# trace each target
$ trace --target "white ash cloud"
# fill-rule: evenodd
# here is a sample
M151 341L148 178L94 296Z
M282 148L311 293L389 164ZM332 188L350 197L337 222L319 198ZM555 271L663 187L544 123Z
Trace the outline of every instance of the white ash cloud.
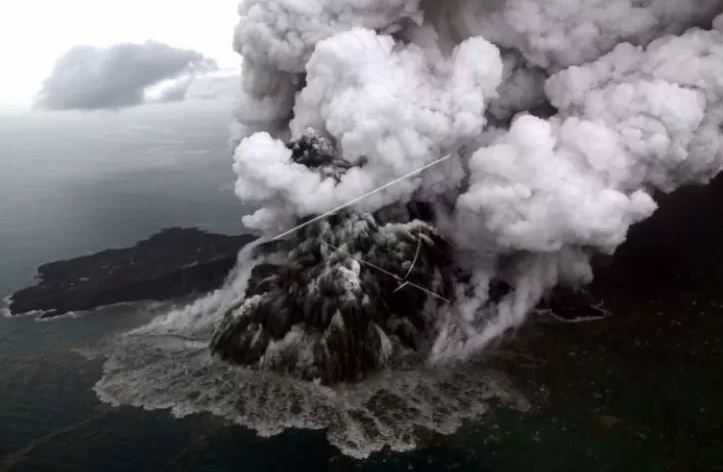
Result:
M588 261L592 250L611 253L624 241L631 225L651 215L657 207L650 195L653 190L669 191L686 184L705 183L723 168L720 127L723 122L723 85L719 79L723 70L723 33L693 29L680 36L663 36L644 48L622 43L607 55L587 65L569 68L547 79L547 95L560 112L548 121L525 115L516 120L509 131L490 146L479 149L470 159L470 188L457 200L458 231L467 234L488 234L502 253L525 253L526 268L515 283L518 288L492 312L483 315L482 329L458 335L475 346L483 346L489 339L522 322L542 294L561 281L573 284L589 282L592 274ZM460 342L458 338L444 354L453 355Z
M591 281L590 256L596 252L613 253L625 240L630 227L655 212L654 190L669 192L682 185L707 182L723 168L721 149L723 34L710 26L723 8L721 0L680 1L460 0L445 2L313 2L301 5L289 0L243 3L235 46L244 57L242 108L238 115L245 136L235 154L238 195L263 207L244 222L270 233L298 218L320 213L453 151L459 154L457 165L439 168L365 201L359 208L369 211L422 196L426 200L444 199L453 205L437 205L439 227L466 254L460 262L472 275L471 287L460 287L460 295L445 315L433 356L438 359L468 355L523 321L545 293L558 284L577 286ZM338 181L327 179L292 161L284 142L298 137L309 128L333 140L346 161L366 163L351 169ZM514 287L502 300L490 303L488 284L497 277ZM547 116L535 117L525 113L548 103Z
M416 45L399 47L390 36L363 29L354 29L319 43L307 65L306 87L297 94L290 128L291 136L298 139L308 128L325 131L336 140L347 160L354 162L364 158L367 163L363 169L351 169L338 183L330 179L322 180L309 169L290 160L290 152L280 140L273 141L269 134L257 134L241 142L235 157L235 169L238 175L237 192L242 199L256 201L277 200L273 213L267 207L257 214L244 220L246 224L266 227L265 219L271 223L288 222L288 216L321 212L384 184L393 176L405 174L427 163L430 157L454 150L457 144L481 134L485 123L485 96L493 95L502 75L502 62L497 48L480 38L471 39L460 44L449 58L442 58L437 51L427 51ZM419 184L413 180L401 184L366 204L378 206L409 197Z
M313 0L302 2L294 0L249 0L241 3L239 10L241 20L236 30L235 48L245 59L256 65L265 65L280 71L295 73L303 73L307 61L320 41L356 27L380 30L388 28L404 18L421 20L421 12L417 7L419 0Z
M397 24L402 21L420 22L422 17L416 0L314 0L301 2L294 0L245 0L239 6L240 21L235 31L234 48L243 57L244 71L242 82L244 91L238 111L238 118L246 135L258 131L266 131L286 137L286 122L291 119L295 93L301 86L300 76L304 74L306 64L318 43L323 40L356 27L362 27L381 32L391 33L399 29Z
M389 203L429 203L437 211L434 232L455 245L453 269L461 269L469 280L454 277L444 295L454 295L452 304L429 313L437 322L422 353L432 362L471 357L524 320L545 294L558 285L575 287L592 281L591 255L612 252L624 241L631 226L656 211L655 192L708 181L722 169L721 126L723 114L723 14L723 1L634 0L465 0L409 2L376 0L332 1L248 0L241 6L236 48L245 55L238 112L238 144L234 163L239 197L262 207L243 221L272 235L290 225L451 152L456 157L395 189L364 201L357 210L376 210ZM395 450L414 448L421 427L447 434L484 412L483 398L511 396L475 368L460 377L473 362L436 370L421 366L383 372L353 387L331 388L231 366L210 355L207 348L213 332L232 311L243 305L254 267L262 261L288 265L289 250L258 258L258 245L246 247L224 288L123 338L112 349L96 391L103 401L143 406L150 409L171 408L179 416L207 410L269 435L291 428L325 429L331 442L348 454L362 457L388 446ZM285 242L313 252L331 235L345 258L361 256L359 250L341 248L355 238L367 250L376 250L354 218L340 219L345 229L336 235L317 225L318 237ZM312 150L347 163L366 162L348 169L329 161L323 170L293 156L301 133L322 148ZM356 292L358 275L376 276L352 262L330 267L348 277L330 276L328 287ZM303 327L295 326L272 347L303 353L308 344ZM301 270L296 288L319 291L318 301L336 304ZM392 392L400 401L369 404L372 397ZM397 236L383 239L388 249L400 248ZM329 262L329 248L319 259L324 266ZM345 345L333 351L345 355Z
M608 52L616 45L622 42L645 44L666 33L679 34L691 26L710 26L710 21L721 9L721 0L606 0L499 0L491 1L469 0L453 0L441 2L434 0L427 0L421 5L434 13L428 19L453 42L469 37L480 35L500 46L520 51L532 64L553 70L589 62Z
M507 121L517 113L533 109L546 104L548 99L545 95L544 86L547 76L541 68L532 66L518 53L514 51L505 51L502 55L504 67L502 80L497 90L497 96L490 101L488 107L488 114L496 120Z
M78 109L82 110L111 109L140 105L147 102L181 101L197 75L216 69L215 63L196 51L175 48L161 43L149 41L141 44L125 43L103 48L80 46L72 48L58 60L50 77L45 81L36 103L39 108L54 110Z

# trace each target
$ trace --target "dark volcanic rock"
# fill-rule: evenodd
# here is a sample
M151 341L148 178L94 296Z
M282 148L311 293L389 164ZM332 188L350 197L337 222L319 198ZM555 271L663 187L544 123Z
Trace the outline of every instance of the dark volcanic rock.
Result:
M335 143L330 139L317 134L313 129L307 129L303 135L297 140L291 142L287 145L292 152L291 159L295 162L315 171L323 178L332 178L339 182L343 174L353 167L357 166L361 166L365 164L365 159L361 159L354 163L348 161L344 159L338 154Z
M215 354L228 361L249 367L284 372L306 380L319 380L326 384L359 379L369 372L398 360L425 345L440 301L452 297L452 249L430 222L434 216L430 205L416 203L392 205L375 213L342 212L302 229L284 241L274 241L260 245L257 251L268 260L253 268L244 301L226 313L211 341L211 348ZM291 160L326 178L340 179L352 167L366 165L363 156L353 163L345 160L338 153L335 142L309 129L298 139L287 145L292 152Z
M346 213L330 217L316 225L305 228L288 240L263 245L258 249L276 262L257 265L253 270L244 302L229 311L215 333L210 347L222 358L241 365L283 372L308 380L318 379L326 384L359 379L368 373L418 350L425 345L440 302L433 294L452 297L452 271L451 248L432 226L420 220L382 224L371 214Z
M44 317L58 316L71 311L81 311L115 303L145 300L160 300L213 290L219 286L235 263L238 251L256 238L250 235L232 236L212 234L196 229L171 228L166 229L131 248L107 250L93 255L43 265L38 268L39 280L37 285L13 293L10 310L14 315L38 310L47 312Z

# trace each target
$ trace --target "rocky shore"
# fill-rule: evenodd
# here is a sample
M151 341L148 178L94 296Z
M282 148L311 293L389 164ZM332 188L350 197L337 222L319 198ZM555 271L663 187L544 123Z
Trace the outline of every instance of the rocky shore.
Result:
M163 300L198 293L204 293L219 287L235 263L239 250L257 238L251 235L229 236L209 233L193 228L168 228L130 248L108 250L95 254L47 264L38 267L37 285L20 290L12 295L9 310L14 315L32 312L42 312L44 318L56 317L72 311L82 311L116 303L149 300Z

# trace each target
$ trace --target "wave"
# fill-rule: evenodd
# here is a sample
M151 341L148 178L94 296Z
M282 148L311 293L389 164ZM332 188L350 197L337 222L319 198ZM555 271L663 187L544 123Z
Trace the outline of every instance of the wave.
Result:
M241 301L255 260L251 258L255 244L240 252L238 265L222 289L184 308L159 317L142 327L111 339L98 349L98 353L106 357L102 377L93 387L99 399L114 406L129 405L150 410L168 409L178 418L197 413L210 413L256 431L261 436L273 436L291 428L325 430L330 442L350 457L363 458L386 447L396 451L406 451L419 446L421 430L445 434L452 434L468 419L479 418L488 411L493 401L525 412L530 406L525 398L514 390L503 375L480 364L470 363L444 367L433 367L423 363L386 370L360 383L328 387L272 373L255 371L227 364L211 355L208 345L214 328L226 310Z

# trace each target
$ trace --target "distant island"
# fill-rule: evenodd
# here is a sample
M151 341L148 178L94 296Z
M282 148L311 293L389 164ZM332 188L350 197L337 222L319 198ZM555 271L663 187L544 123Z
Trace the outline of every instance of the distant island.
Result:
M213 290L219 287L235 264L238 251L258 237L251 235L229 236L209 233L196 228L167 228L130 248L106 250L92 255L42 265L38 269L38 281L36 285L18 291L11 296L9 310L13 316L36 311L42 312L42 318L52 318L73 311L82 311L116 303L149 300L165 300ZM706 186L689 186L667 195L655 195L661 207L651 218L633 227L625 244L620 247L614 257L597 257L595 282L588 288L591 296L572 300L567 293L558 291L542 305L546 308L552 308L561 316L593 315L584 307L594 300L607 299L611 308L625 300L655 297L666 291L682 293L704 287L719 290L723 283L723 250L720 245L723 235L721 203L723 199L723 175Z
M257 238L252 235L229 236L209 233L195 228L167 228L130 248L106 250L95 254L42 265L38 269L38 283L34 286L23 289L12 295L9 310L14 315L38 311L46 318L56 317L72 311L83 311L116 303L149 300L164 300L213 290L219 287L235 264L239 250Z

